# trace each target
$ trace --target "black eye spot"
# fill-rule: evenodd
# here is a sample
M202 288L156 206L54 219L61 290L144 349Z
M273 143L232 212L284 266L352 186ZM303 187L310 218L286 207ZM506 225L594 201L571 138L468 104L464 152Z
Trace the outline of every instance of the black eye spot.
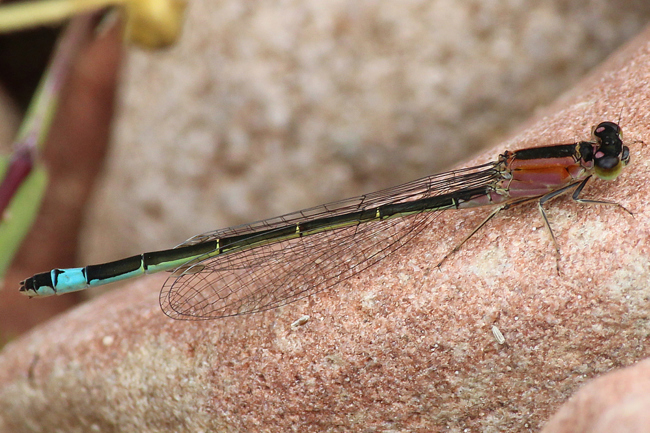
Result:
M605 156L601 158L596 160L596 165L600 168L604 169L605 170L609 170L615 167L616 167L619 162L619 158L612 156Z

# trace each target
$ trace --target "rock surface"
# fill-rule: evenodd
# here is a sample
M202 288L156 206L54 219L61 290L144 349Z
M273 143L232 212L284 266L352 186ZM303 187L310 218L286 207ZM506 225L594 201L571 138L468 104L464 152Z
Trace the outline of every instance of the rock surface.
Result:
M453 163L498 140L577 81L650 20L650 3L636 1L590 0L589 4L564 0L549 0L530 2L418 0L408 2L295 0L257 3L223 0L191 1L185 31L177 46L163 53L132 52L127 63L112 146L102 184L89 211L80 256L84 263L96 263L175 245L197 233L248 222L395 185L448 168ZM583 130L572 130L568 139L583 134Z
M632 163L615 182L595 181L585 189L585 196L619 202L636 214L632 217L610 206L582 206L560 198L549 205L549 216L561 247L560 274L556 272L555 252L534 205L525 205L497 217L437 270L436 261L485 216L489 209L445 212L415 240L377 266L320 295L264 314L204 322L174 322L158 311L158 291L166 275L151 276L103 296L37 328L5 348L0 355L0 431L209 431L369 431L382 430L435 431L523 431L540 429L561 404L589 380L648 357L650 256L649 151L635 140L646 140L650 124L650 33L646 31L516 136L471 163L490 160L503 150L587 138L590 126L604 120L621 121L632 150ZM493 336L494 325L505 335L502 345ZM291 324L306 314L311 318L298 327Z

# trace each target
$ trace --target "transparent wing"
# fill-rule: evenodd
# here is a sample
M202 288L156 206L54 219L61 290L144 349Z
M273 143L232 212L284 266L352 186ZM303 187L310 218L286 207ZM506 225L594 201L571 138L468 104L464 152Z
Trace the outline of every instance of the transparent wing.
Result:
M194 236L176 247L181 247L218 239L276 229L324 217L331 217L380 206L391 203L402 203L433 196L445 194L456 190L477 187L488 184L499 178L501 173L498 167L500 161L498 161L429 176L393 187L357 197L342 200L247 224L211 231Z
M361 225L332 230L275 244L270 244L232 254L226 254L207 258L192 265L179 275L172 274L164 284L160 296L161 307L167 316L177 319L193 320L210 319L260 312L291 303L329 288L353 276L371 266L403 246L424 229L438 213L425 212L405 217L382 221L374 221Z
M165 314L174 319L203 320L260 312L291 303L329 288L359 273L405 245L433 222L439 212L423 212L406 216L336 228L289 240L236 250L216 256L207 254L182 266L168 277L160 293L160 303ZM381 206L386 204L404 202L448 193L463 188L471 188L492 183L500 175L493 162L480 166L432 176L375 193L337 202L250 224L202 234L188 240L182 246L210 240L283 228L290 225Z

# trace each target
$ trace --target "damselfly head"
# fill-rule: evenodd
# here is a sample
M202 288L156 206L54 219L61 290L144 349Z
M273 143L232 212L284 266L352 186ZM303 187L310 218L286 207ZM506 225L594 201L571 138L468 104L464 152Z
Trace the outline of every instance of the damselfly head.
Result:
M620 173L623 167L627 165L630 159L629 148L623 145L621 128L616 123L610 122L602 122L593 128L593 135L597 146L594 155L594 169L597 176L602 179L609 180L615 179Z

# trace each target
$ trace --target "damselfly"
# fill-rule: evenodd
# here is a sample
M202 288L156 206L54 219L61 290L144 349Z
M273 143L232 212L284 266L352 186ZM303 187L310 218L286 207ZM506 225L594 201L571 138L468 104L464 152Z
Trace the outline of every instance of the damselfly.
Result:
M493 162L434 175L381 191L323 205L265 220L197 235L172 249L146 253L104 264L68 269L57 269L28 278L21 283L21 292L32 297L67 293L159 271L171 271L160 292L160 306L170 318L191 320L212 319L259 312L285 305L327 289L367 269L409 242L433 222L442 210L494 205L494 211L451 252L456 250L501 210L535 199L558 252L557 244L543 208L544 202L573 189L572 199L583 203L616 204L611 202L581 199L580 194L592 175L607 180L614 180L629 161L629 148L623 144L620 126L611 122L602 122L592 129L592 140L505 152Z

